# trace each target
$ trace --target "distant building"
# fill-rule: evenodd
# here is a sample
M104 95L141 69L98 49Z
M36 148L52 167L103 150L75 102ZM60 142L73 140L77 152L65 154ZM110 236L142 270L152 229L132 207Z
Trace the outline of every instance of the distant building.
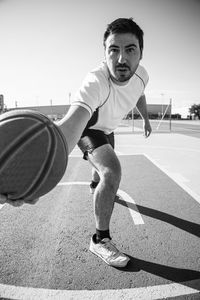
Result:
M27 110L28 109L37 111L47 116L51 119L53 120L62 119L65 115L69 109L70 105L53 105L51 106L41 106L23 107L19 107L8 109L10 110L23 109ZM171 113L171 105L153 104L149 104L147 105L149 116L152 119L158 119L162 118L163 115L165 115L165 118L169 118ZM136 118L140 116L140 115L137 109L135 107L134 112L134 117ZM132 110L127 114L126 118L131 118L132 114Z
M1 93L0 98L0 113L4 111L4 97Z
M17 110L21 109L28 110L32 110L37 111L47 116L51 119L53 120L62 119L65 115L67 112L70 106L68 105L54 105L50 106L38 106L26 107L22 107L12 108L8 110Z

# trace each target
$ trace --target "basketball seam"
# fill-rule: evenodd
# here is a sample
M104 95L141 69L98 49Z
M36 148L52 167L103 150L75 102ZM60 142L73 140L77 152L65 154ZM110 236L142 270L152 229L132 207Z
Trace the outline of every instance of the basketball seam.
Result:
M27 198L32 198L34 194L36 194L41 185L43 184L48 176L50 171L52 167L52 163L54 160L55 155L57 147L57 143L55 138L55 134L52 128L47 127L47 129L49 132L51 137L51 141L50 150L49 154L43 166L40 170L40 174L34 184L22 195L21 196L22 199Z
M49 154L49 156L43 169L37 181L33 187L22 197L25 198L30 198L34 196L35 193L37 198L37 192L39 188L43 185L50 172L52 168L53 163L57 148L56 133L59 135L62 141L62 143L65 149L65 153L68 153L68 146L64 137L63 136L62 132L60 132L59 128L54 124L55 127L50 126L48 127L47 128L52 138L51 141L53 145L51 145L50 149L53 150L54 148L54 151L50 151ZM63 169L66 170L67 164L67 156L66 154L65 161L65 165ZM47 165L47 170L45 170L45 168ZM64 170L63 174L64 176L64 172L65 172Z

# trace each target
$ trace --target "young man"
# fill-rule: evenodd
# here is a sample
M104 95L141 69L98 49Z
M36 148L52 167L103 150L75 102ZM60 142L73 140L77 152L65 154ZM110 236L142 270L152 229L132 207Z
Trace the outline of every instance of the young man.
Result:
M121 170L120 163L114 151L114 136L113 132L118 126L125 115L136 106L142 115L144 122L144 133L147 138L151 134L151 128L148 117L146 101L144 90L148 81L148 75L146 71L139 63L142 58L143 46L143 31L132 19L120 18L108 25L104 35L104 40L105 62L98 68L89 73L86 77L73 102L66 116L60 121L57 124L63 132L67 140L70 152L71 152L77 143L83 153L85 159L89 161L93 168L93 183L91 184L94 194L94 213L96 228L96 232L91 239L89 250L100 257L108 264L117 267L123 267L127 265L129 258L118 250L111 240L109 229L110 221L113 210L116 193L120 184L121 174Z

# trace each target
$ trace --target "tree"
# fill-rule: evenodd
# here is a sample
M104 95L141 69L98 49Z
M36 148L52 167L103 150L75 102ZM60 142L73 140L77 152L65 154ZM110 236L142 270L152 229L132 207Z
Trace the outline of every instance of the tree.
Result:
M190 114L194 114L194 116L199 118L200 120L200 104L193 104L189 109Z

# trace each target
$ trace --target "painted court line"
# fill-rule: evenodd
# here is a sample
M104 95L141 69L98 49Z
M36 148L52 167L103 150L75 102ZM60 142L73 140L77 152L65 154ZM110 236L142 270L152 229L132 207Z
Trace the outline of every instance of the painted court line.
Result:
M177 173L170 172L167 170L153 159L149 156L147 154L143 154L147 159L151 161L151 162L168 176L178 185L185 191L195 200L200 204L200 195L199 195L192 190L187 186L183 183L187 181L181 174Z
M125 201L129 210L131 216L135 225L140 225L144 224L143 218L142 217L138 210L137 211L132 209L130 203L134 204L136 209L137 209L137 207L135 201L125 192L119 189L117 192L117 195L121 196L119 197L121 198Z
M138 155L138 154L142 155L145 153L141 152L135 153L135 148L142 148L151 149L170 150L180 151L181 149L180 147L166 146L161 146L157 145L155 146L140 144L134 145L126 144L122 144L124 145L120 145L120 148L130 149L134 149L134 153L121 153L120 155L126 156L127 155ZM184 147L184 151L199 153L200 153L200 149L196 149L187 147Z
M2 209L5 204L0 204L0 209Z
M125 201L129 210L131 216L135 225L139 225L144 224L144 222L141 215L137 209L137 207L135 201L125 192L119 189L118 188L117 195ZM73 185L88 185L88 187L90 183L88 182L82 182L79 181L75 182L62 182L58 183L58 186ZM136 210L134 210L130 207L130 203L135 205Z
M140 300L146 300L148 299L155 300L181 296L198 294L200 293L198 289L190 287L186 285L198 286L199 281L198 279L186 283L186 284L173 283L164 285L151 286L138 288L127 289L109 290L95 290L91 291L87 290L58 290L37 288L23 287L16 287L16 286L0 284L0 296L5 298L23 300L21 299L38 300L63 300L67 299L74 300L90 300L111 299L115 299L117 300L122 299L131 300L135 299Z
M90 183L88 182L77 181L75 182L61 182L56 185L58 186L73 185L88 185L88 187Z

